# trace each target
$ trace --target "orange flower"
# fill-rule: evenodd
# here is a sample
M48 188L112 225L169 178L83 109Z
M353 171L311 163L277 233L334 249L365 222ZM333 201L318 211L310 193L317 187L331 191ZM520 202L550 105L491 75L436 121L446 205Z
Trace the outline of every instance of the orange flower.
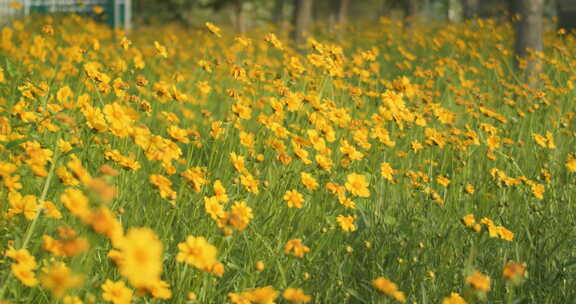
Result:
M337 221L343 231L347 232L351 232L356 230L356 226L354 225L355 217L353 216L344 216L340 215L337 217Z
M305 172L301 172L301 179L302 183L306 188L310 190L314 190L318 188L319 185L315 178L310 174Z
M288 206L289 208L293 207L298 208L302 208L302 203L304 203L304 199L302 195L296 190L288 190L285 194L283 198L288 202Z
M12 216L16 214L23 214L28 220L32 220L36 217L37 211L39 207L37 199L34 195L27 195L23 196L18 192L13 191L8 194L8 200L10 207L8 210L8 215Z
M503 273L504 278L511 281L517 281L526 277L526 264L510 261L512 262L509 262L504 266Z
M163 198L167 198L171 200L175 200L177 195L175 191L171 189L172 182L167 178L161 175L155 174L149 175L150 183L153 185L157 187L160 191L160 196Z
M383 277L378 277L372 281L372 285L377 289L387 295L392 297L399 302L405 302L406 298L404 293L398 290L398 286L393 282Z
M467 304L467 303L464 298L457 293L450 293L452 294L448 297L445 297L442 302L442 304Z
M230 215L230 224L240 231L246 228L250 221L254 217L252 213L252 208L248 207L245 201L235 201L231 208Z
M311 301L312 301L312 297L308 295L306 295L302 289L298 288L288 288L284 290L283 294L283 298L291 302L307 303Z
M285 246L284 251L285 254L289 254L291 253L295 256L301 258L303 258L305 253L309 252L310 248L302 244L302 240L300 239L292 239L287 242Z
M56 298L60 298L65 295L69 291L67 290L77 288L82 285L84 280L83 276L73 273L64 262L55 262L43 268L42 273L40 276L40 281L43 287L50 290Z
M491 282L490 277L489 277L483 274L476 270L475 270L472 275L471 275L466 278L466 282L473 288L478 291L487 292L491 289L490 284L491 286Z

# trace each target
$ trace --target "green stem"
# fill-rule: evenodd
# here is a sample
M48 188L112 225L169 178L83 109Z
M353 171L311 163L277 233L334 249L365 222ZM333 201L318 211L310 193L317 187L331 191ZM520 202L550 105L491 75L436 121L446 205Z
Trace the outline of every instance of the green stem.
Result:
M26 249L27 244L30 240L41 213L43 211L43 207L39 206L36 212L34 219L31 224L27 230L24 241L20 249ZM40 203L45 201L50 184L56 164L57 160L57 155L56 155L51 165L51 167L45 183L43 189L40 199ZM0 300L4 299L4 295L6 291L10 277L10 272L7 272L6 276L2 282L2 286L0 290Z
M21 247L21 249L26 249L27 244L30 240L41 213L43 211L43 207L41 206L37 209L35 217L32 223L28 229L23 243ZM52 162L50 170L46 181L40 198L40 202L44 202L46 199L47 194L53 174L56 165L57 159L57 157L55 157L53 162Z
M508 292L507 303L508 304L512 304L514 299L514 286L511 286L513 285L509 283L511 282L507 282L507 284L506 288Z

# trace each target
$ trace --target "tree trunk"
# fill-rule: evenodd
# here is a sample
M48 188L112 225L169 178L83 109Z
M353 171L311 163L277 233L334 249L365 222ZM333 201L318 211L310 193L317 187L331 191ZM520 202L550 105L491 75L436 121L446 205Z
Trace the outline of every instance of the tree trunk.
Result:
M403 2L404 18L404 26L407 27L411 27L413 24L417 14L418 10L418 0L404 0Z
M475 18L478 14L478 10L480 2L479 0L462 0L463 18L465 20L469 20Z
M340 0L340 3L338 11L337 20L338 25L341 27L345 26L348 20L349 7L350 1L348 0Z
M525 61L526 65L525 70L526 81L530 86L535 87L539 85L539 75L542 70L542 61L540 57L537 53L543 52L543 14L544 0L516 0L519 14L519 19L515 25L516 36L515 47L515 53L518 67Z
M576 30L576 2L572 0L557 0L558 22L558 28L563 29L569 32Z
M313 2L313 0L294 0L293 23L294 29L292 33L292 38L299 44L305 43L305 36L309 28L311 21Z
M510 22L514 23L516 22L515 17L520 14L520 1L516 0L508 0L507 3L507 8L509 20Z
M460 20L461 15L462 15L457 8L457 6L458 0L448 0L447 11L447 18L449 22L459 22Z
M246 21L244 9L243 0L235 0L234 3L235 25L237 32L242 35L245 34L246 30Z
M275 0L275 2L272 14L272 19L275 24L279 24L284 21L284 7L285 1L283 0Z

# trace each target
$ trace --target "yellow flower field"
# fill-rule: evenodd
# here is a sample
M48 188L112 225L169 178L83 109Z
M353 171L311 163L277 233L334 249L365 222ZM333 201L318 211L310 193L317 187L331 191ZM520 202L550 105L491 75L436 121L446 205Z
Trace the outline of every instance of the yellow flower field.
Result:
M510 25L482 19L462 24L422 25L407 29L394 19L359 25L338 40L334 34L318 32L305 46L294 46L278 28L260 28L243 37L209 22L202 28L184 28L172 25L140 28L126 34L77 16L36 18L17 20L1 29L0 57L0 303L396 303L570 303L576 296L576 218L575 197L576 37L546 33L545 68L540 89L525 86L512 66Z

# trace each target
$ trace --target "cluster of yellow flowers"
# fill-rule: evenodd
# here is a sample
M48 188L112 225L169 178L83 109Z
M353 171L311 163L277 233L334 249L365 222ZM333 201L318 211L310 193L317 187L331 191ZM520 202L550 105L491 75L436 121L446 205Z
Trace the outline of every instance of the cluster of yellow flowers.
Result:
M462 218L462 221L465 226L470 228L479 233L482 229L482 223L486 227L489 237L494 238L499 238L508 241L512 241L514 237L514 233L502 226L495 225L493 221L487 218L482 218L479 223L476 220L474 214L468 214Z
M576 114L560 101L576 79L573 75L558 89L543 74L544 88L530 89L505 78L504 65L496 59L507 54L500 38L448 27L431 38L415 33L414 42L434 55L426 59L395 34L398 24L381 21L390 31L371 32L337 43L310 38L300 53L278 33L260 32L234 38L209 21L203 30L184 30L174 26L142 29L134 34L110 30L74 15L60 19L17 20L1 29L0 51L7 59L0 72L0 172L1 187L0 224L16 232L25 231L24 238L0 235L0 248L10 260L14 285L41 286L64 303L96 302L73 289L99 287L102 300L118 304L127 304L142 296L165 301L188 293L189 301L208 301L210 284L239 278L243 266L230 255L251 255L245 265L255 265L256 274L218 295L232 303L272 303L280 297L289 302L310 302L318 298L286 283L296 272L308 281L311 271L341 243L352 261L360 263L355 254L360 251L351 240L359 239L367 255L378 260L387 236L376 228L396 229L397 217L414 208L432 218L450 227L459 225L458 219L475 232L486 231L489 237L513 242L516 234L486 217L477 219L468 203L510 194L537 203L548 199L562 183L560 176L572 177L576 170L576 155L572 150L564 154ZM371 281L373 288L400 302L411 301L405 282L379 277ZM477 270L464 273L465 289L485 294L491 290L491 279ZM276 263L263 267L266 254L294 269L294 273L280 271L283 283L255 280L275 280L266 274ZM526 277L526 265L510 261L503 270L504 279L519 285ZM105 268L95 284L89 274L81 275L74 257L82 257ZM480 55L471 41L484 39L498 46ZM452 292L442 304L464 304L471 297ZM500 222L519 233L511 215L503 207ZM461 58L485 58L476 66L462 67ZM499 79L503 97L489 90L492 78ZM435 54L450 46L460 54L454 58ZM544 123L536 129L532 115L542 115ZM558 70L564 69L561 62L549 61ZM520 132L515 129L526 124L532 129ZM104 263L102 251L115 263ZM496 25L479 23L491 32ZM0 286L0 301L4 301L5 291Z

